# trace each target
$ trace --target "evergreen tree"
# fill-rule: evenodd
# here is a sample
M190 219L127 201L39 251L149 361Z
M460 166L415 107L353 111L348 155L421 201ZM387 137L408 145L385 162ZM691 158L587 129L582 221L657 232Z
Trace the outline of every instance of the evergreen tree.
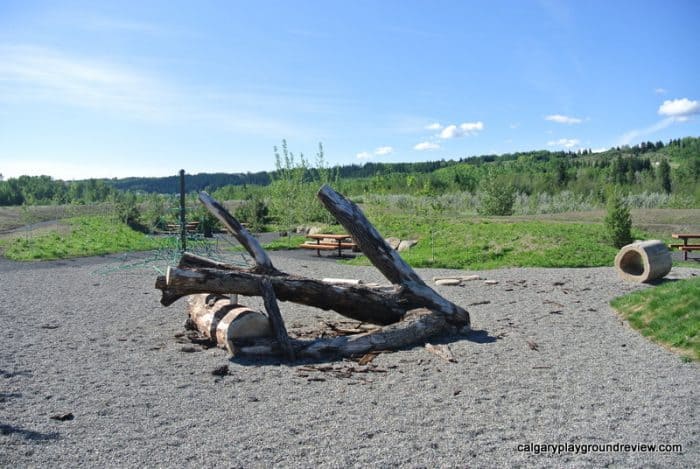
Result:
M632 224L631 217L629 209L622 196L619 192L615 191L609 196L607 207L607 214L605 220L605 224L609 238L612 243L616 248L620 248L632 242L631 228Z
M671 192L671 169L669 164L665 158L659 163L659 177L662 188L664 192L669 193Z

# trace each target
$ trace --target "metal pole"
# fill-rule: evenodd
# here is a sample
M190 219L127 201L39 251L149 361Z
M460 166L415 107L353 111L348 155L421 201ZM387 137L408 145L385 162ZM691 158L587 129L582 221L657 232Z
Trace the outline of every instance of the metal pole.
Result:
M181 244L180 242L181 253L184 253L186 250L186 219L185 196L185 170L181 169L179 173L180 177L180 230Z

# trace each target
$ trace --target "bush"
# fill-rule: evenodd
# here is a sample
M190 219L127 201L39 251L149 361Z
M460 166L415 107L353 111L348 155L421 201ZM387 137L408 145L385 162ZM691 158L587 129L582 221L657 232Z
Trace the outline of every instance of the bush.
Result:
M632 242L631 228L632 224L630 212L628 207L623 198L618 192L614 192L608 199L607 210L607 214L605 220L605 224L609 239L616 248L620 248Z
M489 174L484 177L481 186L481 203L478 209L478 214L486 215L507 216L513 214L513 208L516 197L515 187L511 183L506 183L494 174Z
M269 211L267 206L263 200L257 197L251 197L243 202L235 211L235 217L242 222L248 224L249 231L256 232L262 232L268 222L268 217Z

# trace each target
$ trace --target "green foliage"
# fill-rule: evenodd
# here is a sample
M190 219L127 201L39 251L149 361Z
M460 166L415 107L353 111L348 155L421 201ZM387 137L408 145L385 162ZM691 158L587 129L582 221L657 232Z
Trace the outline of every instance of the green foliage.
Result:
M316 157L316 168L310 167L308 162L301 153L298 158L287 148L287 142L283 140L281 150L274 148L276 169L275 179L268 189L270 215L285 232L292 233L298 225L313 222L327 223L332 222L332 218L316 198L316 192L322 184L329 183L336 179L334 172L326 167L324 158L323 147L319 143L319 150Z
M0 179L0 206L6 206L26 204L31 205L42 205L70 203L87 203L104 202L110 199L117 191L108 185L102 180L91 179L83 181L75 181L67 182L55 180L48 176L21 176L17 178L11 178L4 181Z
M671 169L669 164L665 158L659 164L659 178L662 190L666 193L671 193Z
M65 220L68 226L67 233L54 231L29 238L22 237L3 239L0 245L3 249L5 256L13 260L25 261L30 260L45 260L100 255L112 253L153 249L160 245L157 241L133 230L123 223L116 221L112 217L98 216L86 216Z
M621 313L635 329L639 330L642 334L684 355L700 361L700 277L678 281L668 282L613 300L610 304Z
M140 221L141 217L141 213L137 203L137 199L135 194L130 192L125 193L115 193L113 199L115 210L115 215L119 221L138 231L146 232L147 228L142 225Z
M487 176L482 179L481 188L481 204L478 210L480 214L489 216L493 215L498 216L505 216L512 215L516 195L514 186L506 181L504 177L497 173L492 171Z
M173 208L172 200L165 196L160 194L148 194L144 200L141 218L141 223L148 228L150 232L161 231L165 230L168 223L170 223L170 214Z
M508 267L588 267L612 265L617 250L605 242L607 234L603 224L583 223L567 223L547 221L527 221L509 222L484 219L475 221L467 217L446 216L432 219L385 212L381 217L370 217L379 232L386 236L394 236L404 239L419 239L419 244L400 255L413 267L433 267L475 270ZM366 265L367 259L361 257L350 263ZM436 233L433 247L430 241L431 230ZM437 254L433 261L433 248Z
M607 207L607 212L605 220L605 224L610 242L618 249L632 242L632 237L631 233L632 223L630 212L628 207L620 193L615 191L610 195Z
M269 220L269 210L266 203L260 197L251 196L235 209L234 215L238 220L248 225L248 229L253 232L263 232Z

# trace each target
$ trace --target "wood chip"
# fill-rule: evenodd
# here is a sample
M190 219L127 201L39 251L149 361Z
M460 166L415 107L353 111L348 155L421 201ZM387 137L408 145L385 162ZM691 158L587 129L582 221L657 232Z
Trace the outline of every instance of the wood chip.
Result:
M456 286L460 285L462 281L460 279L456 278L443 278L435 281L436 286L437 285L444 286Z
M529 340L526 341L526 342L528 346L531 350L538 351L539 351L539 346L536 342Z
M74 419L74 415L73 414L69 412L70 413L54 415L50 417L50 419L60 421L69 421Z
M447 345L433 345L427 342L425 345L426 350L451 363L455 363L458 361L454 357L451 351Z
M215 376L224 376L229 375L229 366L227 365L223 365L218 367L211 371L211 374Z
M495 285L499 283L497 280L485 280L484 283L486 285Z
M358 364L362 366L366 365L372 362L377 355L378 357L379 353L377 352L371 352L366 354L358 360Z

